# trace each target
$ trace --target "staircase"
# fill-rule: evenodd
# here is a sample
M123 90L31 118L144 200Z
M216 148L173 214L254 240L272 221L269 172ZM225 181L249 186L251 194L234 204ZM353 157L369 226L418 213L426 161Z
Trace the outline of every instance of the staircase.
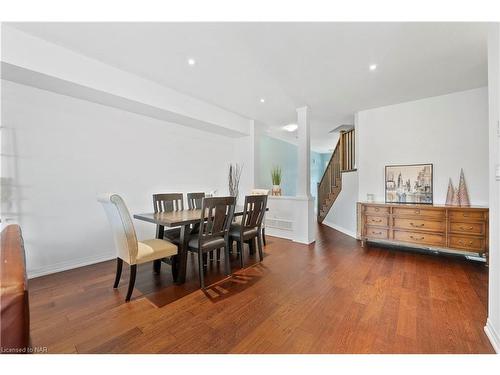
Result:
M325 218L342 189L342 173L355 171L355 144L354 129L347 131L341 131L339 139L321 180L318 184L317 199L318 199L317 220L321 223Z

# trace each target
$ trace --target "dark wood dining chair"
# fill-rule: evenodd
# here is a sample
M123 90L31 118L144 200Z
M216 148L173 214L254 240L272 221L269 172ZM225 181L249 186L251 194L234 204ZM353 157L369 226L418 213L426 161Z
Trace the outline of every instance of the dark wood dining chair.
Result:
M269 194L269 190L267 189L252 189L250 193L252 195L264 195L268 196ZM261 226L262 238L263 245L266 246L265 226L265 215L264 213L264 218Z
M224 248L225 271L227 275L231 275L231 269L229 257L229 230L233 218L235 206L235 197L211 197L211 198L202 198L201 215L199 226L199 232L193 236L188 243L188 250L198 253L199 278L201 289L205 288L204 277L204 262L203 255L208 253L214 250Z
M202 201L205 196L205 192L190 192L192 193L187 193L187 197L188 207L190 210L197 209L201 209ZM199 230L199 223L192 225L191 234L196 234ZM217 257L217 261L220 261L221 249L216 250ZM213 260L215 251L211 251L209 254L211 260ZM207 262L207 257L208 256L204 255L204 259L205 265Z
M167 212L180 211L184 209L183 193L161 193L159 194L153 194L153 204L155 213L162 212ZM162 238L166 240L170 241L176 244L180 244L180 227L174 228L165 229L164 226L157 225L156 232L157 233L156 238ZM156 272L160 272L161 266L161 260L156 260L154 263L154 267Z
M190 192L192 193L187 193L188 210L189 209L191 210L196 209L201 209L202 205L202 201L205 197L205 193L203 192Z
M153 199L154 213L164 212L168 212L179 211L184 210L183 193L163 193L161 194L153 194ZM163 238L167 239L171 241L178 241L180 236L180 228L173 228L166 230L161 226L157 225L157 235L159 231L163 231Z
M245 197L243 212L241 222L232 223L229 234L229 246L232 247L233 241L236 241L240 260L240 264L243 269L243 244L247 242L252 252L255 250L255 241L257 238L257 243L260 261L263 261L262 240L262 233L261 228L267 205L267 195L250 195Z

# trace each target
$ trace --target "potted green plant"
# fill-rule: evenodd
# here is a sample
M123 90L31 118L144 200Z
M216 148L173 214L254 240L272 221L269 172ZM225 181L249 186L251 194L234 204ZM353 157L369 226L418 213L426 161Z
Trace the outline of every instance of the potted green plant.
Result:
M281 195L281 186L280 188L282 177L282 172L281 167L277 166L276 166L272 168L271 173L272 182L273 186L272 191L272 195L279 196Z

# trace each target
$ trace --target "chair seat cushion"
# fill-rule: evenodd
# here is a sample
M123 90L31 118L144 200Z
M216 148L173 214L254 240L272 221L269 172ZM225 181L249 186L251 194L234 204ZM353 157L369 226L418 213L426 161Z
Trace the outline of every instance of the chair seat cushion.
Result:
M219 237L212 239L209 241L204 243L202 249L208 251L208 250L220 248L225 246L225 241L223 237ZM189 242L189 249L192 250L198 250L199 246L199 236L197 235L193 235Z
M230 237L237 238L239 239L241 234L241 224L239 223L233 223L230 228L229 235ZM250 238L256 236L258 232L258 228L251 228L253 229L248 229L244 231L243 236L245 238Z
M158 239L149 239L151 240L138 241L138 247L137 264L153 261L154 260L172 256L177 254L178 250L177 246L169 241Z

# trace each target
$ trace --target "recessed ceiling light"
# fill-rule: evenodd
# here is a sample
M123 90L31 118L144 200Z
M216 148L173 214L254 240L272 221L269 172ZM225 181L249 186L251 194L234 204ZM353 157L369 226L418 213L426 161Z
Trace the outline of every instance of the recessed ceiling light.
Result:
M192 66L196 64L196 63L195 59L191 58L190 57L187 61L188 65Z
M299 125L291 123L293 124L290 124L283 126L283 129L289 132L293 132L297 130Z
M377 65L376 64L372 64L369 66L369 70L372 71L376 70L377 69Z
M264 98L260 98L260 102L263 103L265 102L265 99Z

